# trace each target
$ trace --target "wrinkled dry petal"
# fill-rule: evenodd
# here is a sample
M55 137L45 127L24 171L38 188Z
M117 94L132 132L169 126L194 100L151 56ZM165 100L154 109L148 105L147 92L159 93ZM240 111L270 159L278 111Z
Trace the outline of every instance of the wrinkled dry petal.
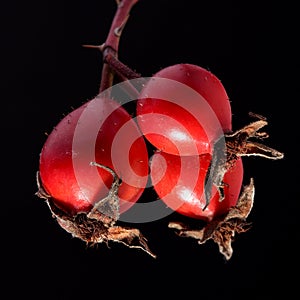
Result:
M247 218L251 211L253 206L255 192L254 181L252 177L249 184L249 185L245 186L241 195L236 205L232 208L230 210L226 216L225 217L224 221L228 221L231 219L236 219L234 218L240 219L242 220Z
M134 248L141 249L154 258L157 256L149 249L146 239L137 228L126 228L115 225L118 220L118 210L119 206L114 204L118 203L117 194L119 186L119 180L116 179L113 184L108 196L95 205L89 213L79 213L75 216L71 216L67 214L54 205L50 195L47 194L41 185L38 174L37 175L37 180L38 190L36 194L39 197L45 200L52 214L53 218L55 218L60 226L74 237L78 238L90 245L98 244L103 242L107 244L109 241L118 242L130 248ZM102 211L108 212L106 211L112 212L108 215ZM117 213L113 213L116 208Z
M202 229L191 229L185 224L177 222L170 222L168 227L177 230L178 235L182 237L188 237L196 239L199 244L204 244L209 240L213 240L218 245L220 253L228 260L232 257L233 252L232 243L236 233L241 233L248 230L250 224L246 222L246 219L250 213L253 206L254 196L254 186L253 179L251 179L250 184L244 187L244 189L235 207L234 207L225 215L208 223Z
M61 212L56 208L50 205L48 200L49 206L53 216L57 221L60 226L74 237L78 238L90 245L93 245L101 243L108 243L109 241L118 242L130 248L134 248L141 249L154 258L157 256L152 252L148 246L146 239L137 228L125 228L120 226L116 226L114 220L98 212L98 219L96 214L93 214L93 218L89 218L87 214L83 213L77 215L73 217L68 216Z
M136 248L140 249L144 251L154 258L156 258L156 256L149 248L147 243L147 239L143 236L139 230L135 228L126 228L118 226L113 226L108 229L108 236L109 240L116 242L122 243L130 248Z

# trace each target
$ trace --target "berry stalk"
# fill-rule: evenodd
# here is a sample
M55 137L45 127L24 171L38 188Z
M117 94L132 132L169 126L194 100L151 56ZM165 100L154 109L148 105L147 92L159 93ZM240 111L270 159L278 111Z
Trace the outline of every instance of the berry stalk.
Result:
M122 32L124 28L129 17L129 14L132 8L139 0L116 0L118 6L114 17L106 40L103 44L99 46L95 46L85 45L85 47L98 48L103 54L103 58L104 62L103 66L99 92L100 93L109 88L113 85L114 71L121 68L121 74L126 73L126 71L129 68L117 60L118 54L119 43ZM131 71L134 76L135 72ZM124 70L124 66L125 68L125 73Z

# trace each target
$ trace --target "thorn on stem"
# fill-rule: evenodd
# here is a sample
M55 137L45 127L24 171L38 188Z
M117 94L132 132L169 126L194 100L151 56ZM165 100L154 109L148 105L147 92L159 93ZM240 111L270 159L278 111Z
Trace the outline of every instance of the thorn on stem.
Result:
M114 31L115 36L120 37L125 26L128 20L129 16L129 14L124 20L121 25L115 28Z
M102 53L104 50L105 46L104 42L102 45L82 45L82 47L86 48L97 49L101 51Z
M118 7L119 8L124 4L122 2L124 1L121 0L116 0L116 3Z

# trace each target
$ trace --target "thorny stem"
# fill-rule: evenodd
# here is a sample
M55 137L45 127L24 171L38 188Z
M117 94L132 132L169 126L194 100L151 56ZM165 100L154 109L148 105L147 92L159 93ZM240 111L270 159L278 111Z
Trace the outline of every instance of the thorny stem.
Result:
M116 1L118 6L111 26L106 40L104 44L99 49L103 52L104 60L100 85L100 93L107 89L111 87L113 83L114 74L110 64L106 61L107 57L112 57L117 59L118 55L119 42L122 31L128 19L130 12L132 8L139 0L121 0Z

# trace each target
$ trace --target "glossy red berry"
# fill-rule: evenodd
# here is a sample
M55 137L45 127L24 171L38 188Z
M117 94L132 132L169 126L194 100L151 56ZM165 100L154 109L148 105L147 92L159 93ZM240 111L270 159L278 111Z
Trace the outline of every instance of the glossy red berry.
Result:
M211 162L211 157L208 153L200 156L188 156L182 157L161 152L156 152L153 156L150 163L151 175L153 186L160 199L166 203L169 207L180 214L193 218L210 221L216 217L228 212L230 208L237 203L241 189L243 177L243 169L242 160L239 158L233 167L226 172L224 178L224 199L220 202L220 195L215 186L206 186L207 173ZM211 199L209 199L209 205L205 208L207 202L205 198L205 188L211 188Z
M136 124L129 114L116 102L110 99L103 98L90 101L72 112L61 120L48 137L40 154L40 160L39 173L42 187L57 207L69 215L75 215L82 212L88 212L99 201L107 196L113 183L113 173L98 165L102 165L112 170L122 181L118 191L118 195L120 202L120 214L130 208L140 197L146 185L148 173L148 156L145 142Z
M213 144L223 133L230 132L232 128L231 122L232 118L231 108L228 95L220 80L211 72L199 66L188 64L177 64L163 69L158 72L147 82L142 90L137 103L137 120L140 127L145 136L157 149L171 154L182 155L198 155L212 152Z

